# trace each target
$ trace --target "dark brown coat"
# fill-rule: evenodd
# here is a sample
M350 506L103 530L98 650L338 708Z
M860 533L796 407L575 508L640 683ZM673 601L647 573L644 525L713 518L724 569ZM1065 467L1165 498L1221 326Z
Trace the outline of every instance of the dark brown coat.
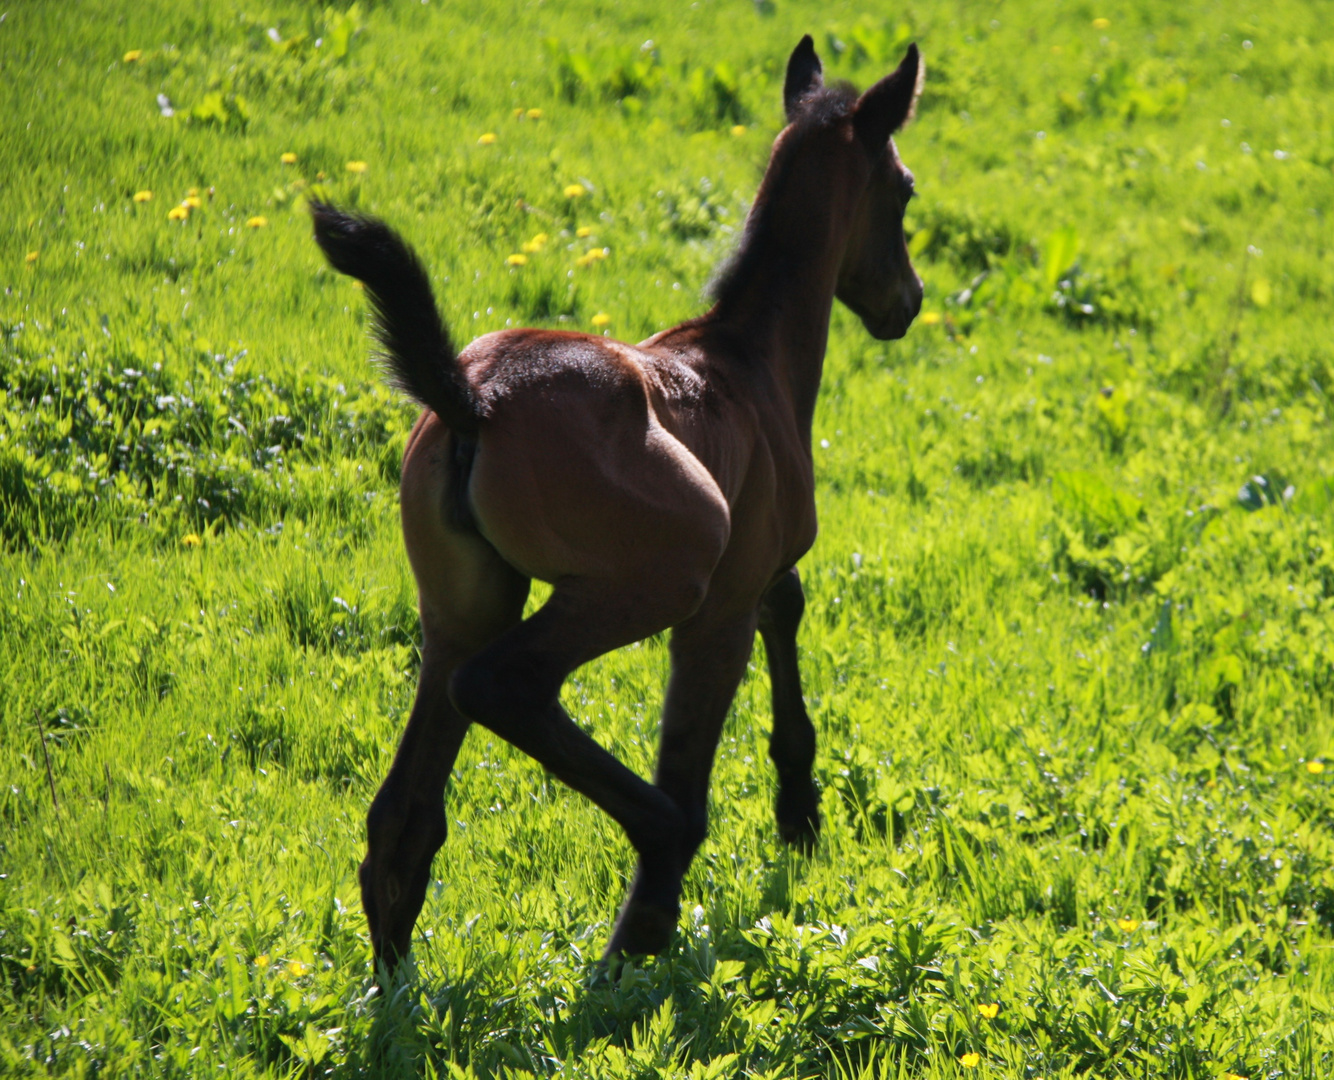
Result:
M407 952L435 853L446 837L443 788L470 722L486 725L599 805L623 826L640 857L637 875L608 946L609 953L650 954L667 946L676 923L682 877L705 834L708 780L721 725L744 672L757 628L766 641L776 715L770 753L779 771L778 822L785 840L808 848L818 832L817 794L811 776L816 736L801 698L795 637L804 602L795 565L817 536L810 434L834 297L844 300L877 338L902 337L920 307L921 284L909 262L901 221L913 184L890 139L912 110L924 71L914 46L898 69L864 94L822 85L820 63L808 36L791 55L784 92L789 124L779 135L736 256L715 287L717 302L707 314L634 346L578 333L517 329L483 336L455 357L421 266L399 238L379 222L314 206L316 237L335 267L362 279L378 315L378 332L396 381L427 406L410 437L402 468L401 524L420 595L424 658L418 697L394 763L370 810L362 890L376 955L390 964ZM670 628L672 672L663 707L660 756L653 784L634 775L575 725L558 702L559 688L572 670L600 654ZM533 577L553 584L551 599L527 621L520 616Z

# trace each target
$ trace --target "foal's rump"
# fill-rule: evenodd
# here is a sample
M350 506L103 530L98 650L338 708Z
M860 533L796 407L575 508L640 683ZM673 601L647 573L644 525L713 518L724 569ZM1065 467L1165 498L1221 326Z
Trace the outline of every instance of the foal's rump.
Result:
M529 579L507 562L454 508L466 499L467 476L457 466L456 444L460 437L429 408L419 417L405 449L400 480L400 510L406 549L418 587L420 611L426 643L441 645L457 657L471 655L519 620L529 589Z
M632 589L643 584L664 603L665 626L689 614L707 592L709 578L729 539L730 519L727 502L712 476L687 448L662 426L653 410L642 372L630 347L588 335L532 330L503 332L478 339L459 357L462 369L485 410L469 481L469 504L479 530L508 563L530 576L553 582L571 578L595 579Z

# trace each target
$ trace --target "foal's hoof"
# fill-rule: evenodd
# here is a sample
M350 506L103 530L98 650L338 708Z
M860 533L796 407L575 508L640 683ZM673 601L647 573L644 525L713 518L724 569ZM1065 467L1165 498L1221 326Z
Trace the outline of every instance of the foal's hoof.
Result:
M625 956L651 955L665 951L669 946L676 927L678 912L632 900L626 904L619 917L603 959Z
M811 854L816 849L820 827L817 795L813 783L808 781L802 785L783 786L779 789L776 806L776 816L781 839L803 854Z

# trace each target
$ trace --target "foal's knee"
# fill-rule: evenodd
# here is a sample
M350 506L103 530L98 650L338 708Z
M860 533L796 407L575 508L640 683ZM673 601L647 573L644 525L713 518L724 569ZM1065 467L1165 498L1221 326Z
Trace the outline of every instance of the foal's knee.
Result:
M760 608L761 629L795 633L804 613L805 603L804 591L797 570L793 567L779 577L764 595Z

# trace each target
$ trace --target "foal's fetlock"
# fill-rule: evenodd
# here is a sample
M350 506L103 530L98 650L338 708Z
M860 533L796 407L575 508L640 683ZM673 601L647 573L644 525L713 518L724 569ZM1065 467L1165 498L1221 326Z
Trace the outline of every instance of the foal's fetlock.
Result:
M696 821L669 796L662 792L662 800L648 825L631 833L630 839L639 856L641 871L646 865L664 880L681 877L706 833L706 825L703 819Z
M683 829L678 847L680 851L684 871L708 835L707 817L704 811L696 813L687 813L684 817Z
M679 903L664 907L637 900L633 893L619 915L604 957L655 955L666 951L674 935L679 915Z
M651 832L645 831L632 838L639 855L639 863L627 899L619 913L605 957L651 955L665 951L670 944L679 918L681 882L695 851L706 835L706 823L703 813L696 815L684 810L669 796L664 796Z
M679 918L680 906L679 896L684 867L671 866L672 860L645 860L642 856L626 900L617 918L605 957L659 954L669 947Z
M813 852L817 844L820 829L819 796L813 781L808 776L803 778L780 782L776 803L776 817L781 839L787 844L806 854Z

